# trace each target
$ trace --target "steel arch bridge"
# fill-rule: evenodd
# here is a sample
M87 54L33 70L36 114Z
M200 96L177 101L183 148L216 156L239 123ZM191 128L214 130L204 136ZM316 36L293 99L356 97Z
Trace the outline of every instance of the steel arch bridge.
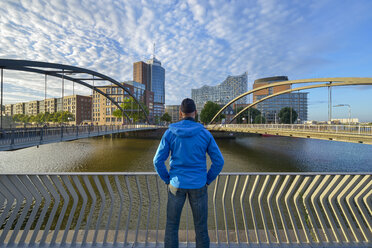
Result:
M315 83L328 82L326 83L300 87L283 91L270 95L259 100L249 105L243 109L238 113L231 119L230 124L234 120L241 114L245 111L259 103L266 100L279 95L286 94L291 92L324 87L344 86L361 85L372 85L372 78L343 77L333 77L331 78L321 78L309 79L291 80L270 84L250 90L233 99L219 110L215 116L212 119L209 124L212 124L221 113L230 105L236 101L248 95L261 90L278 86L287 85L298 84L311 83Z
M23 60L4 59L0 59L0 64L1 74L3 78L3 71L4 69L16 71L30 72L38 74L49 75L55 77L72 81L89 88L101 94L111 101L115 105L119 108L128 120L131 121L129 117L125 112L118 102L117 102L107 94L99 89L95 86L88 83L85 81L100 81L109 82L117 86L122 89L130 95L140 107L144 114L148 123L150 123L148 116L144 108L140 102L128 89L112 78L103 74L87 69L79 67L68 65L53 63L35 61ZM1 95L1 102L3 98Z

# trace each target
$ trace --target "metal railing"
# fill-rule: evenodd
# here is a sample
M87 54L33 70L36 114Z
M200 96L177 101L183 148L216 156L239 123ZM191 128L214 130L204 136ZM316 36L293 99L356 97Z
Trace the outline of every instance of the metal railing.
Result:
M0 247L86 246L142 246L155 246L163 244L167 195L167 188L155 173L60 173L58 174L6 174L0 175ZM209 232L212 246L258 246L263 247L306 246L310 247L343 246L372 247L372 188L371 173L223 173L209 187ZM194 241L191 213L187 202L181 218L180 235L180 246L185 247Z
M307 132L330 133L341 134L364 135L372 135L372 126L362 125L320 125L298 124L218 124L216 125L208 125L207 127L211 129L231 128L244 129L261 129L291 131Z
M138 124L134 125L125 125L117 126L113 125L93 126L89 125L83 126L71 126L49 127L22 128L12 129L8 129L0 130L0 151L2 147L6 147L5 148L22 145L32 144L33 146L42 144L62 141L66 141L75 139L91 137L110 134L119 133L132 130L147 129L152 129L158 127L153 125L141 125Z

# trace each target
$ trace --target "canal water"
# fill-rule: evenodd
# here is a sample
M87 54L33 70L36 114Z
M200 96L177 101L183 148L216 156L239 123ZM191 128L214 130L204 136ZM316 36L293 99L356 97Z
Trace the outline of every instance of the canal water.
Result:
M252 136L233 139L216 139L225 160L224 172L372 172L372 146L370 145L285 137L270 137ZM99 137L67 142L44 145L10 152L0 152L0 174L13 173L71 172L150 172L154 171L152 160L160 140L154 139L115 138ZM134 231L137 225L137 216L141 216L140 229L145 230L147 226L147 212L152 216L159 216L159 229L165 229L165 217L166 187L160 180L156 182L155 177L151 177L149 181L153 202L149 202L150 197L145 197L143 201L142 216L137 207L133 207L132 211L129 215L130 201L124 201L120 229L126 228L123 223L130 219L129 228ZM82 229L88 224L90 229L98 227L104 229L111 213L109 207L105 208L101 219L99 219L101 202L99 197L93 212L93 220L89 225L86 221L92 203L89 201L83 218ZM209 217L208 224L211 231L215 228L213 203L212 199L214 187L214 182L209 188ZM220 186L217 194L218 203L217 208L218 226L224 228L222 207L221 203L223 186ZM133 206L138 206L140 193L136 191L136 182L134 178L130 178L133 192ZM113 187L114 200L113 205L116 210L120 208L118 188ZM147 183L142 176L139 181L145 196ZM184 209L181 221L181 230L186 228L186 214ZM157 225L156 218L150 218L149 228L154 229ZM241 215L238 219L238 224L240 231L244 228ZM234 227L233 219L229 217L227 223L230 229ZM67 224L68 215L64 215L63 220L63 227ZM226 194L231 196L232 186L231 182ZM72 229L76 224L77 216L75 216L71 225ZM67 213L71 212L72 202L69 202ZM108 189L104 187L106 197L109 201ZM255 210L259 216L257 202L254 202ZM158 212L156 206L162 204L162 211ZM111 221L110 228L115 229L115 221ZM112 175L108 179L114 186L114 179ZM241 192L243 181L238 185L238 191ZM89 176L90 184L95 185L93 178ZM124 178L120 177L120 184L125 185ZM157 184L160 188L160 194L156 195ZM226 177L221 178L220 185L224 184ZM57 214L53 220L53 227L57 222ZM77 207L79 212L82 207L80 201ZM5 205L0 207L0 215L4 210ZM253 226L253 221L249 219L249 227ZM99 195L98 189L94 187L95 194ZM190 218L189 226L192 230L192 222ZM253 177L248 188L252 187ZM129 195L125 195L124 199L129 199ZM41 211L38 211L36 220L39 216ZM58 209L62 209L62 201ZM236 177L231 177L232 183ZM51 205L48 210L49 215L51 210ZM150 213L149 206L153 206ZM257 226L263 228L262 223ZM122 190L126 192L124 185ZM4 228L5 222L0 228ZM189 208L189 217L191 213Z
M216 139L225 160L224 172L372 172L372 146L370 145L309 139L282 137L269 137L254 136L232 139ZM99 137L74 141L51 144L14 151L6 152L0 152L0 173L25 173L48 172L121 172L154 171L152 160L160 140L154 139L112 138Z

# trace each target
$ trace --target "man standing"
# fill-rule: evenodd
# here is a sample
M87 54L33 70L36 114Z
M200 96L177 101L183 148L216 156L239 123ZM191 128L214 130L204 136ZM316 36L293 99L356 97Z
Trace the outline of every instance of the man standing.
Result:
M187 98L182 101L180 108L180 115L183 119L179 122L170 125L168 130L164 133L153 161L156 171L164 182L169 185L168 190L167 218L164 243L166 248L175 248L179 246L178 237L178 233L182 209L187 196L192 210L194 220L196 239L196 248L209 247L210 242L208 234L208 227L207 223L208 213L208 205L207 186L216 178L223 168L224 160L222 155L212 135L200 124L195 122L196 108L194 100ZM210 169L207 172L206 156L207 152L212 162ZM168 173L165 163L169 155L171 151L170 165L170 169Z

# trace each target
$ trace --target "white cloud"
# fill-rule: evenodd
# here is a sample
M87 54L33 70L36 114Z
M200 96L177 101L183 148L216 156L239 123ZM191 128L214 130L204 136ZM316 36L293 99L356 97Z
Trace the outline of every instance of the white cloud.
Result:
M255 78L280 74L287 75L292 78L311 74L311 70L317 70L333 63L328 57L330 53L342 50L342 43L336 42L344 37L342 33L352 29L368 17L365 5L372 5L367 1L341 6L336 0L317 4L312 1L257 1L221 0L201 1L192 0L175 2L171 1L127 1L85 0L53 1L41 0L23 1L3 0L0 5L0 58L6 58L36 60L76 65L97 71L121 81L132 79L132 62L148 59L152 53L152 43L156 42L156 55L166 70L166 104L177 104L179 99L191 95L191 89L205 85L214 85L223 81L227 76L249 72L250 84ZM15 87L30 85L42 95L43 89L18 76L8 82ZM347 10L353 21L345 19L342 13ZM51 80L51 87L55 87L55 94L59 93L57 80L54 86Z

